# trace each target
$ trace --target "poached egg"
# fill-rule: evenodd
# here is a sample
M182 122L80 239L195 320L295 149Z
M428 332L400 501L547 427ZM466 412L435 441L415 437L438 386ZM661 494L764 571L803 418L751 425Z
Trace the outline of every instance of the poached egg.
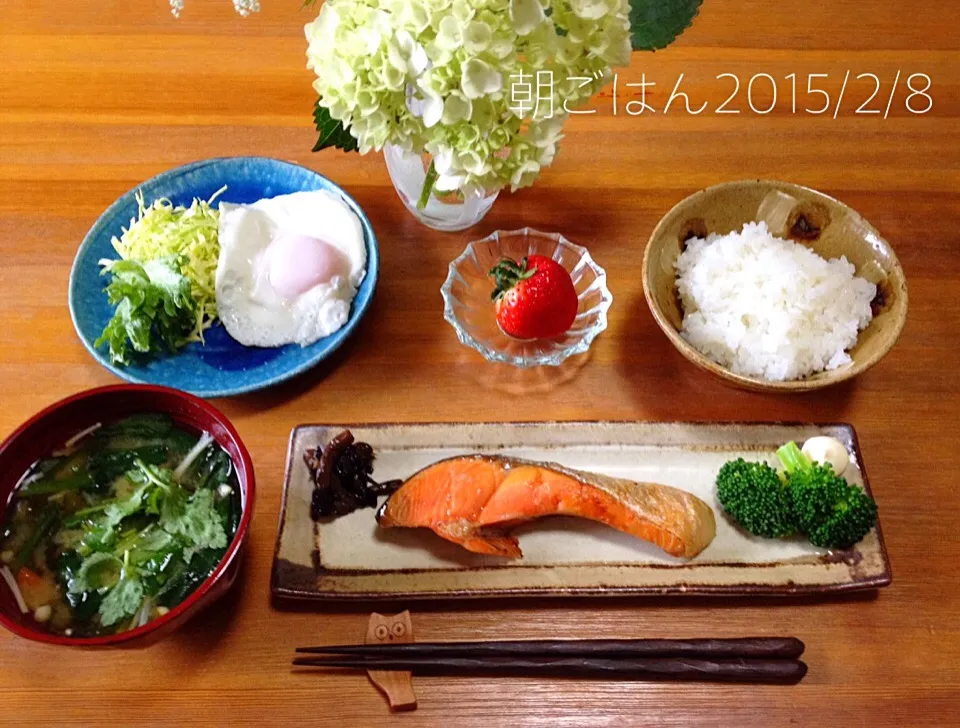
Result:
M230 336L245 346L273 347L294 343L306 346L337 331L348 321L352 301L366 272L366 250L361 220L341 197L325 190L299 192L260 200L251 204L220 203L219 233L220 251L216 276L216 299L218 315Z

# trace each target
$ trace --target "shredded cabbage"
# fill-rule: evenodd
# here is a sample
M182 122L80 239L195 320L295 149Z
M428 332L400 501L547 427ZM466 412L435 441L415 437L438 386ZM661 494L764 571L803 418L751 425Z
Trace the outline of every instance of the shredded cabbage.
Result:
M160 258L176 256L181 273L191 282L191 296L197 303L195 325L186 338L190 341L203 341L203 331L211 326L217 318L215 290L215 278L220 248L218 239L219 211L211 206L215 199L226 190L226 185L205 201L195 198L189 207L175 206L166 198L157 199L149 207L145 205L142 191L136 194L139 211L119 238L113 236L112 245L123 259L144 263Z

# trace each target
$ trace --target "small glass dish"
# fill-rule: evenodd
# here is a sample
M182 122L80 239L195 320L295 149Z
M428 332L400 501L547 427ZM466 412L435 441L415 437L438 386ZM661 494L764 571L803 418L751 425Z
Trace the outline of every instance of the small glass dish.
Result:
M612 295L607 287L605 270L595 263L586 248L572 243L561 235L524 228L513 231L497 231L485 238L471 242L460 256L451 262L447 278L441 290L444 301L444 317L454 328L461 343L478 351L489 361L504 363L521 368L544 366L558 366L569 357L586 352L595 338L607 327L607 312L612 302ZM578 313L571 329L561 336L553 339L519 340L505 334L498 325L491 296L494 285L488 273L501 258L506 256L517 260L532 254L546 255L557 261L570 272L579 300Z

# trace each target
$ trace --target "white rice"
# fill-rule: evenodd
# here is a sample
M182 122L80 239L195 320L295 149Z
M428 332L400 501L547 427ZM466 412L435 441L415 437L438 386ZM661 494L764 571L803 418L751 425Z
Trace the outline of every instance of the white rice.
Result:
M852 362L846 351L855 345L859 333L872 319L871 303L876 295L876 285L856 276L854 266L843 257L827 261L803 245L771 235L765 222L745 224L741 232L690 239L676 263L678 288L684 312L681 335L701 353L734 373L776 381L798 379L816 372L839 368Z

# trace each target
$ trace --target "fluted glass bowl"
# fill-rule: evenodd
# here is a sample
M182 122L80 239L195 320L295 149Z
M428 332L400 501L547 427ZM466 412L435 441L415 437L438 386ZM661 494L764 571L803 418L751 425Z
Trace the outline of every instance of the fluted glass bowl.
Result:
M595 263L586 248L572 243L558 233L545 233L527 228L513 231L498 231L483 239L471 242L460 256L451 262L447 278L441 289L444 301L444 317L454 328L460 341L483 355L487 360L525 368L541 366L558 366L568 357L586 352L594 340L607 326L607 312L612 302L612 295L607 287L605 270ZM519 340L505 334L498 325L491 296L494 286L488 272L504 256L518 260L532 254L546 255L557 261L570 272L579 300L578 313L571 329L561 336L553 339Z

